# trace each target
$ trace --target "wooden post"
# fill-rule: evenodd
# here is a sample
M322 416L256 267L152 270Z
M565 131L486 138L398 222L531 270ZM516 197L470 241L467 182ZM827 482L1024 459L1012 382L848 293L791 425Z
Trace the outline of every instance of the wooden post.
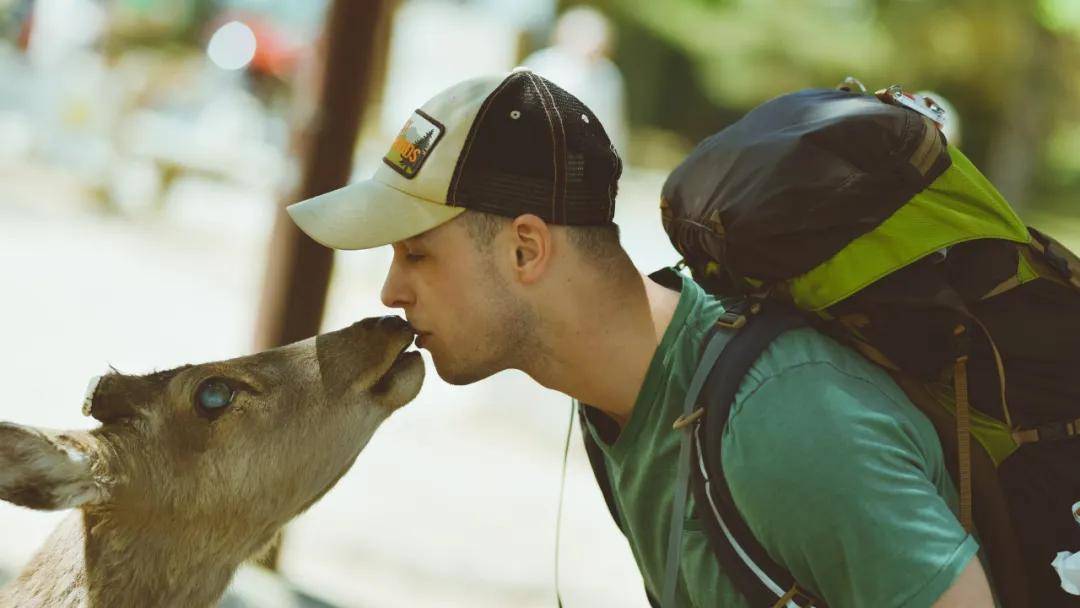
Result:
M284 210L284 206L342 187L348 183L353 164L353 155L366 103L372 98L376 87L381 86L387 51L390 17L396 0L334 0L328 9L322 38L323 63L316 71L317 94L292 143L301 160L301 177L297 189L279 206L275 218L254 343L258 351L294 342L317 334L322 320L333 261L333 251L313 241L298 229ZM272 544L255 560L262 566L277 571L282 535L280 531ZM298 97L304 105L304 92L300 90Z
M333 252L311 240L298 229L284 211L286 205L342 187L348 182L364 104L372 97L373 83L378 81L386 55L385 47L388 37L379 31L388 25L392 2L387 0L334 0L328 10L324 31L324 65L320 71L319 90L306 126L300 131L294 144L301 156L302 173L298 188L279 208L275 219L256 335L256 348L260 350L286 344L315 335L320 328L333 261Z

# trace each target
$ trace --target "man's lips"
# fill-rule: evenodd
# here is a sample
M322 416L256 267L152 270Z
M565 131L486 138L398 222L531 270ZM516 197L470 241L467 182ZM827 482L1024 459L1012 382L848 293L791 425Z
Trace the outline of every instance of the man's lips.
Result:
M414 343L417 348L424 348L424 344L426 343L427 339L431 334L428 332L417 331L417 336Z
M424 344L427 340L431 333L423 330L417 327L410 322L409 323L410 329L417 335L414 341L414 345L418 348L423 348Z

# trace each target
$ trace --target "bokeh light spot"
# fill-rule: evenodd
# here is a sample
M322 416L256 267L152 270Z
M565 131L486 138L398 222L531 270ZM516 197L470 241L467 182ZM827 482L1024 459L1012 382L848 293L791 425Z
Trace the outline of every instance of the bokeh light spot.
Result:
M214 33L209 42L207 49L207 55L214 64L223 69L230 70L241 69L250 63L254 56L256 48L256 39L254 33L248 25L238 21L232 21L225 24Z

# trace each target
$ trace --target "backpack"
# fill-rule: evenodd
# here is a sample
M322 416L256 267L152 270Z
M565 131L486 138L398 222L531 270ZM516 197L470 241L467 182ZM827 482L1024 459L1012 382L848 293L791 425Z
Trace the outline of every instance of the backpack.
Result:
M700 458L689 483L701 503L714 507L704 526L720 563L754 605L824 606L771 560L749 532L730 499L719 460L720 437L738 380L776 334L800 322L814 326L885 368L935 426L960 497L960 522L970 531L977 530L991 566L989 575L1003 604L1009 607L1077 605L1078 598L1065 594L1050 564L1059 550L1080 549L1080 529L1071 511L1080 491L1080 441L1080 384L1071 380L1080 367L1080 259L1050 237L1023 224L999 192L940 132L940 111L930 99L912 97L895 86L874 95L827 89L802 90L764 103L733 124L702 142L665 182L660 204L664 228L695 280L709 292L736 303L723 331L735 333L702 389L705 411L688 425L692 453ZM587 445L595 473L598 452Z

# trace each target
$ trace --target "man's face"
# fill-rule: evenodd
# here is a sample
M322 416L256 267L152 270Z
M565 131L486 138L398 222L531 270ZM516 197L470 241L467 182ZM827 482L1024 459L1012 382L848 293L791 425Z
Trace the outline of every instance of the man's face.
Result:
M393 244L394 256L380 296L387 307L401 308L419 335L417 344L431 353L437 373L450 384L469 384L509 368L520 367L521 357L532 345L535 314L514 290L505 270L500 265L501 258L512 260L513 252L501 253L506 246L498 236L489 249L482 251L461 221L454 220L419 236Z

